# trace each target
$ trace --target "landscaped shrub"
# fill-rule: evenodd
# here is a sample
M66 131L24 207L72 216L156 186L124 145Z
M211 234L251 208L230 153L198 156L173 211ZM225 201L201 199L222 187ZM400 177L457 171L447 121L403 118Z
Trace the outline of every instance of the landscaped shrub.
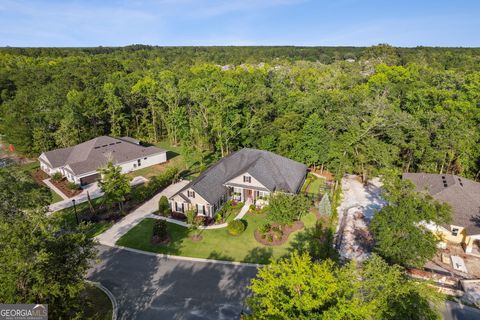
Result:
M273 237L272 234L268 234L266 235L266 239L268 242L272 242L273 241Z
M270 231L271 227L270 223L265 223L259 226L259 231L262 233L266 233Z
M56 172L51 176L51 180L56 181L54 182L58 182L63 178L61 173L60 172Z
M221 213L219 211L215 216L215 222L216 224L220 224L223 220L223 217Z
M166 239L168 235L167 228L167 222L164 220L156 220L153 226L153 236L158 238L160 241Z
M166 217L170 215L171 214L171 210L170 205L166 196L162 196L159 201L159 214L162 216Z
M159 175L151 178L149 182L145 185L134 188L132 191L131 197L137 202L142 202L147 200L152 197L157 193L161 191L173 182L178 172L178 168L173 167L168 168Z
M236 209L238 208L242 208L244 204L243 202L238 202L232 207Z
M240 234L245 230L245 226L243 222L239 220L233 220L228 223L228 225L227 229L230 235L235 235L235 236Z
M273 230L273 235L274 239L278 240L282 239L283 235L283 231L279 229L273 229L272 232Z
M67 187L71 190L77 190L79 189L79 185L73 182L68 182Z
M252 203L249 207L249 210L253 212L257 209L255 205L253 204Z

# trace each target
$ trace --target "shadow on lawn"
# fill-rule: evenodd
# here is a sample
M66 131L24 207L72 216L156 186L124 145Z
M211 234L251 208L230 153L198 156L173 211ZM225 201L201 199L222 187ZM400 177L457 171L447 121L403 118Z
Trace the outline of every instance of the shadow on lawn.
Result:
M308 253L313 259L318 260L331 259L337 262L339 257L337 251L333 245L334 234L331 228L323 226L321 222L317 220L316 226L308 228L296 234L288 249L289 254L295 251L302 253Z
M273 254L273 249L271 248L257 247L249 251L249 252L242 261L250 263L268 264L270 261Z

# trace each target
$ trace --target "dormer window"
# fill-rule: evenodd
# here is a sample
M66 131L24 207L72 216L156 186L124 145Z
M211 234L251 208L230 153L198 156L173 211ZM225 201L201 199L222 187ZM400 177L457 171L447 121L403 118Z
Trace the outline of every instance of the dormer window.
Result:
M457 228L452 228L452 233L451 231L452 235L453 236L457 236L459 231L459 229Z
M243 176L243 182L251 183L251 177L249 176Z
M190 190L187 191L187 196L190 198L195 198L195 192Z

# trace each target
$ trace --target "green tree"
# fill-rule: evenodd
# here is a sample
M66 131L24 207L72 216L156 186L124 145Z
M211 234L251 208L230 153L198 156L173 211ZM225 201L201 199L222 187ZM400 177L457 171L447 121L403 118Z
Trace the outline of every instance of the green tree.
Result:
M283 225L292 223L297 220L300 220L301 217L307 213L310 207L310 202L307 198L302 195L295 195L278 192L274 194L269 197L269 203L267 207L268 218L271 222L278 223Z
M370 225L370 229L374 235L375 241L375 251L377 252L388 261L406 266L415 266L420 267L424 265L426 261L432 258L437 250L437 244L441 239L426 227L425 222L440 225L451 220L451 210L449 206L438 202L430 196L423 193L416 193L411 183L407 181L403 181L394 176L385 178L386 198L390 203L374 216Z
M32 177L20 169L19 167L14 166L9 168L0 169L0 215L6 218L14 218L23 211L27 211L35 209L39 207L45 207L51 202L51 194L48 188L39 186L33 181Z
M100 175L101 173L101 178L99 182L99 186L104 193L105 201L111 205L117 203L121 212L123 213L123 204L125 200L125 196L131 192L130 179L127 175L122 174L120 166L115 166L110 160L105 166L99 170Z
M166 217L170 215L171 213L171 209L170 205L166 196L162 196L159 201L159 214L162 216Z
M253 312L252 319L383 319L440 319L438 311L430 305L431 301L438 304L442 299L434 290L424 284L414 282L409 279L398 266L391 267L376 255L366 262L364 268L359 268L352 263L342 267L336 265L331 261L312 262L307 254L299 255L294 252L289 258L285 258L273 263L266 267L259 269L256 278L252 280L250 288L252 292L252 296L246 300Z
M84 278L96 253L93 240L87 236L85 227L82 223L77 230L64 230L62 221L53 216L47 216L43 210L38 209L17 214L13 222L0 217L0 267L2 271L0 275L0 300L4 303L45 303L49 305L49 317L57 319L72 319L81 318L85 306L80 294L85 287Z

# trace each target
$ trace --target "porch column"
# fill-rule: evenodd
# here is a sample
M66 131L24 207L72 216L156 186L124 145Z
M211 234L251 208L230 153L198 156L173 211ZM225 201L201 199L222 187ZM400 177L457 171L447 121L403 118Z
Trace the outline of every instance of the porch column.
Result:
M465 244L466 244L465 248L465 252L468 253L472 253L473 251L473 247L474 239L472 237L468 236L467 236L465 240Z

